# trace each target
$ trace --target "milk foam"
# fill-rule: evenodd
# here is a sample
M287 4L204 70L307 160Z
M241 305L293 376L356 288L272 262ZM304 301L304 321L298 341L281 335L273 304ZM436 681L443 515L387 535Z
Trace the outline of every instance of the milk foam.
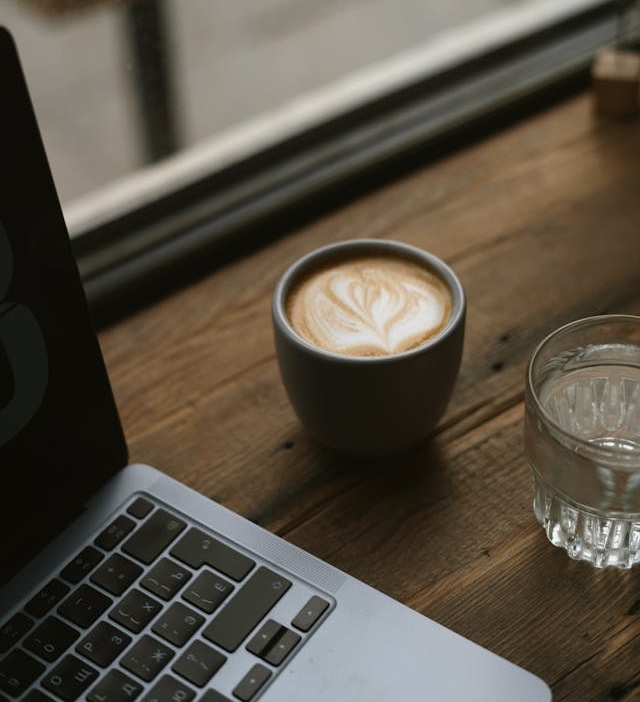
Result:
M288 299L287 312L293 326L300 335L312 344L333 352L354 356L378 356L399 353L420 345L440 331L450 317L452 304L451 295L447 286L439 277L424 267L408 259L370 255L365 257L347 259L317 271L303 280L292 291Z

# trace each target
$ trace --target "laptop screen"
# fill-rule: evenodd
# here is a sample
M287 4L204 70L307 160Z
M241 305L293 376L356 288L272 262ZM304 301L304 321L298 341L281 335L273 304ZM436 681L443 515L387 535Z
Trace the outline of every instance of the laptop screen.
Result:
M71 249L68 234L15 46L9 32L0 26L0 453L0 491L4 508L11 504L13 514L24 513L10 527L7 515L3 516L4 533L0 569L0 587L50 539L53 533L79 513L85 500L127 461L126 445L97 339Z

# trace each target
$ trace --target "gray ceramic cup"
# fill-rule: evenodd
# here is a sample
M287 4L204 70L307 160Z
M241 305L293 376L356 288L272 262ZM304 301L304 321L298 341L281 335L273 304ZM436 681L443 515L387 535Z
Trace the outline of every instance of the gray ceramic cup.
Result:
M310 252L295 262L282 274L273 293L272 316L276 354L282 380L292 406L300 421L312 437L324 445L341 453L364 457L383 457L405 452L418 446L432 434L448 404L458 375L463 348L466 307L466 299L461 283L452 269L436 256L422 249L393 240L353 239L329 245ZM322 348L296 331L290 318L288 299L300 280L316 268L332 268L344 260L362 254L390 257L416 263L444 283L450 294L450 308L440 329L427 340L408 350L373 356L355 356Z

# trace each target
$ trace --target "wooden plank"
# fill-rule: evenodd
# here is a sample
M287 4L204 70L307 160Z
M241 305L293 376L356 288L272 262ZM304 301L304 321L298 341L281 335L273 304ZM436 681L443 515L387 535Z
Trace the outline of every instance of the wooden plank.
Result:
M134 460L148 461L253 520L546 679L553 687L556 700L634 699L640 677L638 572L599 571L574 561L548 543L532 512L532 483L522 452L523 379L526 361L535 344L554 327L571 319L607 311L640 313L640 124L599 123L586 93L397 179L256 252L227 266L103 332L100 336ZM462 367L452 401L432 442L410 456L375 464L350 460L317 446L299 426L280 383L271 334L270 297L279 275L296 258L312 248L341 239L365 236L398 238L436 252L457 270L468 294L468 323Z

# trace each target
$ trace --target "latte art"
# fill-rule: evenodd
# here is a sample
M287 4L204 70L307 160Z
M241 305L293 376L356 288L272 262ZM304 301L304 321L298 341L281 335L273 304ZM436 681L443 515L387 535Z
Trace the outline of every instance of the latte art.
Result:
M293 327L305 340L325 350L352 356L380 356L396 354L419 346L439 332L446 324L451 314L452 304L451 293L442 279L429 269L408 259L383 255L369 255L365 257L346 259L315 271L300 281L288 296L287 313Z

